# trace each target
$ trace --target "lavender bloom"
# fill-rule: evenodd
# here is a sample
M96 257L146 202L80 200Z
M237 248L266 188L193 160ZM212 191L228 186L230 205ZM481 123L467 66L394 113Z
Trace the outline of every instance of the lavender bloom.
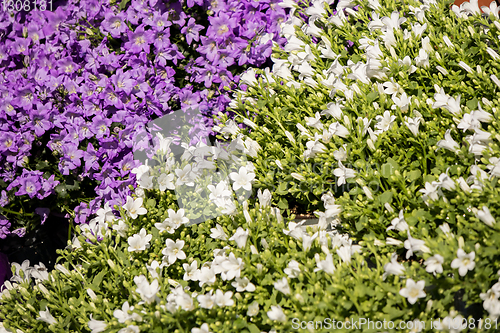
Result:
M182 34L185 35L187 43L190 45L191 44L193 40L198 42L199 38L199 33L203 28L203 26L199 25L196 24L194 18L190 18L186 26L183 27L181 31Z
M128 31L128 37L129 41L124 44L124 46L129 52L137 54L143 51L149 54L150 50L150 45L153 40L153 33L150 31L145 31L143 26L139 26L134 32Z
M105 18L101 25L102 30L109 32L113 38L120 38L121 34L129 30L126 24L125 20L126 18L124 13L120 12L115 15L112 11L108 11L105 15Z
M35 212L36 214L40 215L41 219L41 224L43 225L45 222L47 218L50 213L50 209L48 208L39 208L41 207L37 208L36 207Z

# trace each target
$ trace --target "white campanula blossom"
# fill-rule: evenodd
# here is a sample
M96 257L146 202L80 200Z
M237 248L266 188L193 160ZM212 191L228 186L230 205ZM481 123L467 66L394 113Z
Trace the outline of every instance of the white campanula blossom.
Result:
M142 198L138 198L134 200L131 196L127 196L127 200L124 206L123 207L131 218L135 219L140 215L145 215L147 212L146 208L142 207L143 203L143 199Z
M143 227L138 234L134 234L134 235L128 238L128 245L129 243L128 251L130 252L134 252L143 251L150 246L149 243L152 238L152 234L147 234L145 229Z
M430 257L423 263L426 267L426 271L435 275L438 273L442 273L443 269L442 264L444 263L444 259L441 255L437 254L435 255Z
M487 167L490 171L490 175L493 177L500 177L500 158L496 157L490 157L488 162L492 164L487 165Z
M336 252L344 263L350 263L351 261L352 252L351 251L351 247L349 246L342 246L336 250Z
M205 267L201 267L200 272L199 271L197 278L198 276L199 286L201 287L206 284L211 285L215 283L216 279L216 275L214 269L210 267L204 266Z
M185 216L185 210L182 208L176 212L172 209L168 209L168 216L165 221L167 221L171 223L176 226L176 228L180 227L181 225L189 223L189 219Z
M298 277L301 272L298 261L292 260L288 263L288 264L287 268L284 269L284 273L288 275L289 278L298 278Z
M233 181L233 190L236 191L241 188L242 188L247 191L251 191L252 185L252 181L253 181L255 177L255 173L251 172L248 171L246 167L242 166L240 168L238 173L234 172L230 173L229 176Z
M406 259L409 259L414 253L419 251L422 252L430 252L429 248L425 245L425 241L413 238L410 234L408 230L407 231L408 238L404 243L404 247L408 250L406 254Z
M119 330L117 333L138 333L140 332L140 328L138 326L134 325L130 325L126 327Z
M212 228L210 229L211 233L210 237L214 239L225 240L227 240L227 235L223 229L219 224L216 224L216 228Z
M295 238L297 240L301 240L304 233L301 227L303 223L303 222L298 223L294 222L289 222L288 226L288 230L284 229L283 228L283 233L288 236Z
M330 252L326 254L326 258L324 260L320 260L320 256L317 252L315 255L316 264L317 266L314 270L314 272L321 271L323 271L328 274L332 275L335 271L335 267L333 261L333 257Z
M407 279L406 282L406 287L400 290L399 294L404 297L407 298L409 303L414 305L419 298L424 298L426 297L426 293L424 291L425 285L425 281L423 280L416 282L412 279Z
M112 229L116 231L121 237L126 237L126 231L128 230L128 226L124 221L120 219L114 225L113 223Z
M220 264L222 270L221 274L221 278L225 281L234 279L236 277L240 277L241 273L241 271L244 267L245 265L243 261L243 259L235 257L234 253L231 252L227 258L221 262L221 266Z
M146 159L146 164L144 165L142 165L131 170L131 173L135 174L137 180L141 179L141 178L144 174L149 175L150 168L147 164L148 162Z
M232 298L233 293L232 291L228 291L224 293L221 289L217 289L214 296L214 300L215 304L219 307L233 306L234 305L234 301Z
M385 271L382 277L384 281L388 275L400 275L404 274L405 270L405 267L401 264L397 262L397 255L398 254L394 253L391 256L391 261L388 263L384 265L384 271Z
M290 292L290 287L289 285L286 277L283 277L283 278L279 280L274 283L274 288L283 293L287 295L290 295L291 291Z
M475 252L473 251L468 254L462 249L461 248L457 250L457 258L454 259L451 264L451 268L458 268L460 277L461 276L465 276L469 270L473 270L475 266L475 261L474 263L475 256Z
M203 308L207 309L211 309L214 307L215 303L215 298L213 294L213 290L210 290L210 292L203 295L198 295L197 298L200 307Z
M92 318L92 314L90 315L90 319L87 323L88 328L91 330L91 333L100 333L106 330L107 326L107 323L104 321L97 320Z
M192 280L193 281L198 281L198 273L200 272L197 267L198 265L197 260L194 260L191 264L185 263L183 264L183 268L185 272L184 277L183 275L183 280L186 281Z
M308 126L313 127L317 129L317 130L321 130L323 128L323 124L321 122L321 117L319 112L316 112L314 117L305 117L307 127Z
M254 284L250 282L250 280L246 277L240 278L242 277L237 277L233 283L232 281L232 285L236 290L238 292L243 292L248 291L246 292L251 292L255 291L256 288Z
M405 117L405 121L406 120L404 123L412 133L414 136L418 136L419 132L419 129L420 121L423 119L421 118L417 116L418 117L412 118Z
M407 222L405 221L404 216L403 210L400 210L399 215L398 217L393 219L391 222L391 226L388 227L387 230L394 230L403 231L407 231L409 227L408 226Z
M58 323L57 322L57 321L51 314L48 308L47 307L45 311L39 311L39 314L40 316L36 318L37 320L42 321L50 325Z
M178 177L176 182L175 185L178 186L186 185L188 186L192 186L196 185L194 183L195 175L192 169L192 165L191 164L187 164L183 169L177 169L174 171L177 177Z
M137 183L141 189L148 190L153 189L153 177L146 174L143 174L139 180L138 179Z
M383 115L379 115L375 117L378 122L375 126L377 129L384 132L389 130L391 128L392 124L396 118L396 116L392 115L391 115L390 111L386 110Z
M249 233L249 231L248 229L244 230L243 228L239 227L238 228L234 234L229 240L231 241L235 241L239 249L240 248L244 248L246 244Z
M182 240L176 240L175 242L171 239L167 239L166 242L166 248L162 250L162 254L164 255L163 260L163 261L169 263L167 264L172 265L177 259L181 260L186 259L186 255L182 249L184 246L185 242Z
M124 323L128 320L138 321L142 321L142 317L138 314L134 313L129 314L129 311L133 313L134 308L134 306L130 306L128 302L129 301L125 301L122 306L122 310L118 309L114 310L113 315L117 320L118 318L118 322L123 324Z
M451 151L456 153L459 149L460 148L459 144L455 141L453 139L451 136L451 129L448 129L445 133L444 139L437 142L437 146L440 148L443 148Z
M435 102L433 102L432 107L435 108L440 108L445 107L448 103L450 96L445 93L443 88L438 87L440 86L435 85L434 89L435 87L436 92L434 95Z
M280 305L272 305L271 308L271 310L267 312L267 315L270 320L277 321L286 322L287 320L287 318L283 310Z
M134 276L134 281L137 286L136 292L139 293L143 301L149 304L153 302L157 298L156 295L161 289L159 283L157 279L154 279L152 283L149 283L147 279L144 275Z
M341 161L339 161L338 164L339 167L334 170L334 174L337 178L338 176L337 186L340 186L346 183L346 180L350 178L354 178L356 174L356 171L352 169L348 168L347 168L343 165Z
M195 327L193 329L192 327L191 333L211 333L211 332L207 323L203 323L200 328Z
M301 238L303 250L307 252L311 247L314 241L319 235L318 231L311 236L309 234L303 233Z
M475 211L475 215L476 217L487 225L491 227L493 227L496 222L495 218L492 215L488 207L487 206L483 206L482 209L478 210Z
M158 182L160 191L163 192L167 189L171 190L175 190L175 185L173 181L175 176L174 175L174 174L169 173L168 175L164 173L162 173L158 178Z
M259 204L261 208L267 207L270 206L271 200L271 192L267 189L265 189L262 193L262 191L259 187L257 194L259 200Z
M419 50L419 54L418 55L415 59L415 62L418 67L422 67L427 68L430 66L429 61L429 55L427 51L422 48L422 49Z
M408 108L410 104L410 99L407 95L406 92L403 92L400 97L392 96L392 99L395 105L391 106L391 109L395 110L398 106L400 108L402 112L404 112L408 111Z

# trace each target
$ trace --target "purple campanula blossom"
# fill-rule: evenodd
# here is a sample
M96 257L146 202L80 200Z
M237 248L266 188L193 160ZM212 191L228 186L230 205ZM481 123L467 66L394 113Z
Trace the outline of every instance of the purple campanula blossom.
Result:
M126 18L125 13L121 12L114 14L112 10L105 13L105 18L101 25L102 30L109 32L113 38L120 38L121 34L126 32L129 30L126 22Z
M187 44L191 44L193 40L195 41L199 41L199 33L204 27L201 25L197 25L195 20L194 18L190 18L186 25L182 28L181 32L186 38Z
M9 202L9 197L8 199L7 192L4 190L1 191L0 200L0 205L1 207L5 207Z
M149 53L150 49L150 45L153 41L153 33L150 31L145 31L144 26L140 25L134 32L129 31L127 32L129 41L124 44L125 49L132 53L136 54L142 51Z
M123 91L128 94L130 94L132 90L136 83L137 82L133 79L131 77L130 71L128 71L124 73L122 68L121 70L121 68L117 70L115 74L111 76L111 81L114 85L116 91L118 92Z

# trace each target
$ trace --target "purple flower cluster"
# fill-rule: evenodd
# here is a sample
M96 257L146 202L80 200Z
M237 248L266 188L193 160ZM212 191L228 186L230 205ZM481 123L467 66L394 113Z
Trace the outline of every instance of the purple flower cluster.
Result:
M29 207L38 214L30 214L45 220L50 210L61 211L75 210L75 223L83 223L98 210L103 200L122 206L136 181L130 171L140 163L133 159L133 150L143 148L136 141L138 130L150 121L179 109L185 112L197 107L206 118L205 124L193 123L192 132L205 128L212 135L213 115L225 110L230 101L230 90L234 89L247 65L261 66L269 59L274 41L283 46L287 39L279 37L280 24L286 17L286 11L276 4L282 0L214 0L159 1L155 0L118 1L116 5L97 0L80 1L70 0L63 5L54 6L55 11L40 11L12 13L0 12L0 180L0 207L0 213L9 217L10 223L0 225L0 236L8 234L10 228L22 226L9 213L20 209L22 197L31 199Z

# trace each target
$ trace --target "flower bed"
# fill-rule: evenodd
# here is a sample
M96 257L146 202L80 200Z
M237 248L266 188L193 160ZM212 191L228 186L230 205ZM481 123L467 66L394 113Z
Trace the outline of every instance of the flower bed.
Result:
M88 225L77 226L75 236L53 271L26 263L14 266L14 276L0 295L0 317L6 332L215 332L328 331L335 328L364 332L407 330L414 332L496 330L500 309L498 230L499 123L498 119L500 30L499 9L493 2L484 18L473 3L459 7L432 1L341 1L333 8L333 2L315 1L298 5L292 0L280 4L290 8L291 18L281 26L284 48L274 47L272 70L249 68L241 77L241 89L229 104L229 114L217 114L214 127L219 142L213 146L185 141L183 153L173 149L173 138L157 134L154 163L134 169L137 189L118 205L109 200ZM314 212L319 221L314 227L295 221L296 215Z

